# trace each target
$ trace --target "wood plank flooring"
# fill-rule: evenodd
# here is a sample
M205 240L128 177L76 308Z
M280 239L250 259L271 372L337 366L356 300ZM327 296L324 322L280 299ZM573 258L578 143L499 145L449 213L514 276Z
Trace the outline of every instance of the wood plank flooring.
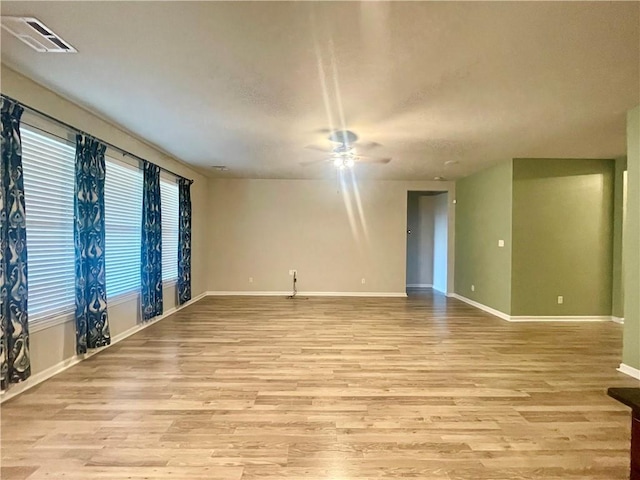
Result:
M490 480L541 479L622 480L628 478L629 410L604 395L608 386L639 386L637 381L615 371L621 359L622 326L612 323L508 323L452 299L429 293L407 298L317 298L295 300L249 297L207 298L150 327L2 405L2 480L71 480L169 479L176 480L332 480L410 478L433 480Z

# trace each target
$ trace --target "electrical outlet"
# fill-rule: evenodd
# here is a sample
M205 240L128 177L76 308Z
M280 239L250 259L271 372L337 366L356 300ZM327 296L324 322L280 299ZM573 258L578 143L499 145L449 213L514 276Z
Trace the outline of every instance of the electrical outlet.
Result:
M365 284L366 283L366 279L364 278L362 278L361 281L362 284Z
M248 283L253 283L253 277L249 277L248 281L250 282Z
M564 303L564 299L563 296L558 296L557 298L557 302L558 304L562 304Z
M293 269L290 269L289 271L289 275L292 276L297 275L297 270Z
M505 245L505 244L504 240L498 240L498 247L504 247Z
M471 285L471 291L474 292L475 290L475 285Z

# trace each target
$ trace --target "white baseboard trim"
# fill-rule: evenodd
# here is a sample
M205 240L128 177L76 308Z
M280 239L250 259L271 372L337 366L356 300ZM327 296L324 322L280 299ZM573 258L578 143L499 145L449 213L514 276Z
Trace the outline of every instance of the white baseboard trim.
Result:
M629 366L623 363L622 362L617 370L618 371L625 374L630 376L638 380L640 380L640 370L637 369Z
M620 317L612 316L611 317L611 321L615 322L613 323L624 324L625 319Z
M409 288L433 288L433 285L431 284L423 284L417 283L419 284L407 284L406 287Z
M306 296L329 297L373 297L396 298L406 298L407 296L406 292L300 292L297 294Z
M292 291L207 291L206 294L208 296L288 296L292 294Z
M11 385L10 389L4 391L0 393L0 404L16 396L71 367L105 350L126 338L166 318L180 310L198 301L206 296L206 291L181 306L172 308L168 310L161 315L147 322L135 326L123 332L112 337L110 345L97 349L81 355L75 355L56 364L51 367L33 375L23 382Z
M301 291L297 292L297 296L332 297L382 297L405 298L407 297L406 292L310 292ZM284 297L292 295L292 291L206 291L207 296L280 296Z
M482 304L455 293L453 293L448 295L448 296L459 300L502 319L511 322L594 322L606 322L614 320L617 317L605 316L512 316L505 313Z
M55 365L36 374L31 375L27 380L16 384L12 384L8 390L3 391L0 395L0 404L16 396L63 371L79 363L93 354L93 352L83 355L75 355L72 357L64 360Z
M198 301L206 296L206 292L203 293L192 299L180 306L174 307L168 310L161 315L150 320L144 323L138 324L131 328L119 334L112 337L112 341L110 346L142 330L166 318L180 310ZM97 353L102 350L98 350L94 353Z
M611 321L611 316L511 316L507 321L514 322L607 322Z
M499 318L509 321L510 317L509 315L505 313L482 304L467 298L456 293L451 293L451 297L464 302Z

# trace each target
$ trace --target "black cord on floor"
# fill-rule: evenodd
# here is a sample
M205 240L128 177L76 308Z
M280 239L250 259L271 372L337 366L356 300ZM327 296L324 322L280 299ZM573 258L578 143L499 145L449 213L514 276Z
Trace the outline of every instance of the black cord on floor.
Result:
M285 297L288 299L299 299L306 300L309 298L307 297L298 297L297 294L297 274L294 270L293 279L293 291L292 295Z

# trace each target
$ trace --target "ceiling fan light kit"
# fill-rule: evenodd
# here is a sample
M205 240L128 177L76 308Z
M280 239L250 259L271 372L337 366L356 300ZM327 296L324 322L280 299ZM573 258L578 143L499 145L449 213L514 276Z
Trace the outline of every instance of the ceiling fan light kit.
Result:
M351 156L346 156L340 155L335 157L333 163L336 168L341 169L348 168L352 168L355 164L355 159Z
M301 162L301 165L306 166L319 163L330 162L338 169L352 168L357 163L379 163L383 164L391 162L391 158L381 158L358 155L355 148L361 146L366 149L374 148L382 145L375 142L358 143L358 135L351 131L347 130L336 130L329 133L328 140L336 145L329 149L325 149L315 145L307 145L308 149L324 151L330 154L329 158L306 162Z

